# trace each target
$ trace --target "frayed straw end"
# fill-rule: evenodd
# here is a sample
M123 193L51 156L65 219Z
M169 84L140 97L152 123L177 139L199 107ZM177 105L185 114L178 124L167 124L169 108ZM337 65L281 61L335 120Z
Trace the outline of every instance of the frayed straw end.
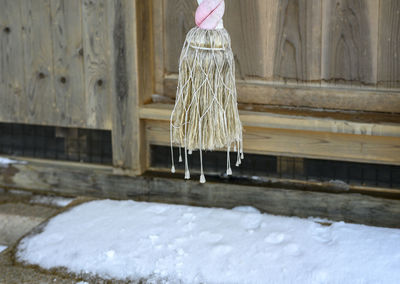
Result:
M190 179L190 172L189 171L185 171L185 179L188 180Z

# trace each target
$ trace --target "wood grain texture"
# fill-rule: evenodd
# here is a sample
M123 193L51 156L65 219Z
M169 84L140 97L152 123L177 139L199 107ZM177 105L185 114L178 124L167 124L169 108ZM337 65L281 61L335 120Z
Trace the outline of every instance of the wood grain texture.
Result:
M306 158L310 158L334 160L399 165L400 165L400 137L389 137L346 134L300 130L245 127L244 136L244 151L250 153ZM150 121L146 121L146 137L149 144L162 145L170 145L170 139L168 126L168 122Z
M299 0L295 1L289 0L279 1L278 20L276 31L276 46L274 62L274 75L279 79L299 81L319 81L321 76L321 35L322 17L321 8L322 4L321 0ZM270 64L270 62L265 62L265 64Z
M270 51L267 47L268 36L272 33L272 29L266 26L274 15L267 18L260 11L265 12L272 8L267 4L277 1L260 1L262 0L248 1L232 0L226 2L226 10L224 18L224 25L231 35L233 49L235 57L237 76L243 79L247 77L260 78L266 77L266 71L263 58L267 56L266 50ZM165 73L178 73L178 68L179 58L187 32L195 26L194 19L194 14L197 8L197 2L184 0L170 0L164 2L164 13L165 25L165 33L164 37L165 43ZM263 29L259 29L262 25Z
M334 0L330 1L323 1L323 22L322 27L323 31L322 50L322 79L337 84L364 85L375 85L377 81L377 50L379 1L373 0Z
M369 113L364 115L340 113L332 113L323 115L325 112L306 112L296 111L288 112L284 110L276 109L270 109L262 112L256 111L240 110L239 113L243 126L248 127L255 127L294 130L301 130L333 133L352 134L372 136L379 136L400 137L400 116L396 115L384 116L380 113ZM140 118L148 120L169 121L173 105L161 104L151 104L140 107Z
M0 86L0 121L19 121L20 115L20 101L24 99L24 88L25 82L24 73L23 50L23 46L21 30L22 28L20 6L22 2L19 0L0 0Z
M230 34L232 42L232 46L235 58L237 77L243 79L248 78L264 78L267 76L265 68L265 62L264 58L268 55L268 40L272 30L268 25L268 21L274 20L270 13L263 14L270 8L274 12L274 6L267 4L274 4L270 1L260 0L247 1L235 0L226 1L226 9L224 19L224 25Z
M400 93L396 90L382 90L378 91L375 89L356 88L328 87L323 88L311 85L301 86L298 84L287 83L283 84L270 83L259 80L238 80L236 83L239 103L254 104L259 105L259 104L279 106L302 107L308 107L320 109L352 110L384 112L389 113L400 113ZM174 74L165 77L164 84L165 95L173 99L176 94L177 78Z
M82 0L83 43L84 61L85 83L87 126L89 127L103 129L111 129L112 124L111 120L110 93L111 89L110 74L111 73L109 47L110 41L108 29L108 25L106 7L107 0Z
M147 58L143 49L148 47L150 43L149 39L146 43L137 44L139 41L144 40L141 30L141 24L149 28L150 17L143 17L145 11L149 11L146 6L148 2L124 0L118 0L107 3L108 16L111 29L109 37L112 39L110 48L112 61L112 135L113 157L113 165L120 170L140 174L144 171L145 155L143 138L142 123L139 118L139 107L141 103L141 95L145 96L146 92L151 94L152 82L148 80L144 82L147 78L140 77L140 75L145 75L151 74L143 68L143 61ZM144 59L139 59L140 55L143 55Z
M165 62L164 61L164 28L165 30L164 21L164 10L165 0L152 0L152 7L151 11L152 15L152 27L153 39L152 37L154 51L153 56L154 80L154 93L159 94L163 94L164 92L163 85L164 87Z
M197 8L197 1L177 0L169 0L164 2L164 16L165 33L164 37L165 43L164 47L165 49L165 68L166 73L177 73L178 69L179 58L187 32L193 27L195 26L194 18L194 14Z
M139 201L158 202L199 206L232 208L238 206L253 206L261 211L272 214L303 217L319 217L337 221L343 221L377 226L400 227L400 201L351 193L337 193L318 191L295 190L277 186L241 185L213 182L209 181L204 185L194 181L185 181L178 175L174 178L167 178L160 176L154 176L134 177L115 175L111 167L102 167L88 166L75 163L56 163L36 161L32 160L27 164L15 164L8 167L0 167L0 186L6 188L16 188L28 190L37 193L50 193L68 196L90 196L99 198L132 199Z
M53 81L53 57L51 35L50 0L27 0L21 2L21 17L23 24L22 31L23 39L25 74L24 99L20 101L20 122L28 123L47 124L53 124L56 120L56 102Z
M400 1L396 0L380 0L379 27L379 45L378 68L378 82L380 87L395 88L400 88Z
M54 76L54 83L55 89L57 118L56 122L58 126L66 126L85 127L86 123L85 78L83 70L83 62L82 23L81 1L57 0L51 0L52 33Z

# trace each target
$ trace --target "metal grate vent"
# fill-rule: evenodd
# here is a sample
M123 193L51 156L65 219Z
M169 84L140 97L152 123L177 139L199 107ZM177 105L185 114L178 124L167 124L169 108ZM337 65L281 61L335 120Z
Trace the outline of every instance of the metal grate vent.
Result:
M234 177L243 177L252 178L256 177L277 178L281 178L297 180L305 180L322 182L337 181L342 181L350 185L392 188L400 189L400 166L358 163L351 162L309 159L287 157L247 154L240 167L232 167ZM206 174L210 175L221 176L225 175L226 167L226 152L207 152L203 155L204 169ZM151 147L151 167L158 169L169 169L171 165L170 152L170 147L156 146ZM199 161L198 152L194 152L189 158L190 171L199 172ZM182 162L177 165L177 169L184 170ZM176 162L178 158L178 149L174 149ZM233 166L236 160L236 155L231 156Z
M85 129L67 128L18 124L0 123L0 155L5 155L27 157L48 159L70 161L78 161L87 163L108 164L112 164L112 156L111 135L111 131Z

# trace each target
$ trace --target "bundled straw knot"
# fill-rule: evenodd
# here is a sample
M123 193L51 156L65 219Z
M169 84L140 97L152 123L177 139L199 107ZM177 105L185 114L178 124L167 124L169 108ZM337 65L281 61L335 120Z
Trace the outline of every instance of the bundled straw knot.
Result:
M232 175L230 153L233 149L236 154L236 166L240 165L243 158L243 148L242 125L239 117L235 79L235 64L231 46L231 40L227 31L223 28L222 21L225 5L223 0L198 0L200 6L196 13L196 22L198 26L188 32L180 58L178 84L175 105L171 115L170 128L171 153L172 165L171 171L175 172L173 145L179 146L179 162L183 161L182 156L182 148L184 149L185 179L190 179L188 157L193 151L198 150L200 161L200 182L204 184L205 180L203 168L203 151L216 150L224 150L227 154L226 166L227 165L226 175Z
M196 12L195 22L198 27L202 29L211 30L222 27L222 20L225 10L225 0L197 0L200 4Z

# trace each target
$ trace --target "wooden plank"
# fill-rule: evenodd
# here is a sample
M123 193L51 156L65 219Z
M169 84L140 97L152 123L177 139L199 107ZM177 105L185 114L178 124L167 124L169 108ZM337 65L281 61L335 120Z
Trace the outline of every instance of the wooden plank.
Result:
M346 110L375 111L378 112L400 113L400 92L393 90L384 90L353 88L321 88L318 86L300 86L296 84L285 83L287 84L268 83L264 81L256 80L237 80L238 103L260 104L280 106L303 107ZM177 75L166 76L164 87L165 95L173 99L176 93L177 79Z
M109 50L109 45L110 41L108 28L106 5L108 1L102 0L95 1L91 0L82 0L82 7L83 43L84 63L85 83L87 126L102 129L111 129L111 109L110 105L111 99L111 72Z
M322 5L321 0L301 0L293 1L286 0L279 1L278 18L279 21L277 26L276 35L277 46L274 61L274 75L285 80L292 79L295 81L319 81L321 78L321 30L322 22L321 7ZM269 61L264 64L271 64Z
M147 47L147 44L137 44L141 39L141 32L138 32L138 25L145 24L140 22L144 8L143 6L148 4L127 0L118 0L107 3L108 16L111 29L109 37L112 41L110 46L112 62L112 135L113 157L113 165L120 170L136 174L140 174L144 169L145 157L146 153L142 148L144 144L143 140L142 129L139 117L139 106L141 102L140 95L145 95L144 88L141 89L139 74L141 65L142 61L138 58L139 54L145 54L140 51L143 47ZM144 86L149 87L148 93L151 93L151 83ZM146 19L150 22L150 17ZM144 71L144 75L149 74Z
M323 21L322 28L323 32L322 47L322 79L339 84L366 85L375 85L377 82L377 59L378 23L379 1L373 0L357 1L359 0L333 0L331 1L323 1Z
M21 17L23 24L22 30L24 45L25 85L24 87L25 99L20 101L20 122L42 124L54 124L56 116L56 102L53 81L53 59L51 33L50 0L27 0L21 2Z
M132 44L136 44L138 53L137 58L137 63L139 69L137 75L140 77L138 82L139 86L139 104L150 103L152 99L153 91L153 65L152 63L154 54L152 42L152 27L153 23L152 18L153 1L139 1L137 4L136 22L137 28L137 37Z
M357 115L345 115L338 113L332 113L328 115L326 113L294 112L294 111L287 115L287 111L279 112L276 110L273 112L262 111L264 112L240 110L240 117L244 126L279 129L316 131L319 132L326 132L348 134L355 134L371 136L381 136L400 137L400 116L382 117L387 121L379 121L380 117L377 113L375 116L366 115L360 116L356 121ZM140 118L150 120L169 121L173 106L165 104L151 104L140 107Z
M272 10L276 7L274 1L257 0L251 1L232 0L226 1L226 9L224 19L224 26L230 34L232 42L232 46L235 57L236 69L236 73L237 77L244 79L248 77L257 78L264 78L268 75L265 72L265 65L271 63L264 60L268 42L268 38L273 31L268 25L270 21L274 19L267 11Z
M85 79L83 69L83 63L82 22L81 1L57 0L51 0L52 31L54 62L54 81L56 100L56 106L57 118L56 122L58 126L81 127L86 127L85 86Z
M153 31L153 44L154 56L153 61L154 67L154 92L158 94L163 94L164 92L163 88L164 84L164 76L165 72L164 59L164 49L165 51L164 42L164 12L164 0L152 0L152 7Z
M319 217L337 221L353 222L377 226L400 227L400 200L393 200L352 193L334 193L319 191L294 190L275 186L251 186L212 182L201 184L196 181L185 181L180 178L167 178L160 176L128 177L112 174L112 168L81 165L77 163L58 163L31 161L27 164L16 164L5 167L0 167L0 187L25 189L38 193L56 193L69 196L91 196L104 198L133 199L139 201L173 203L199 206L231 208L241 205L253 206L264 212L281 215L304 217Z
M0 71L0 121L4 122L19 121L20 111L19 102L23 100L24 90L24 73L23 50L22 34L21 33L22 27L20 7L22 1L18 0L0 0Z
M193 27L195 26L194 15L197 8L197 1L177 0L169 0L164 2L164 19L165 33L164 37L165 43L165 68L167 73L177 73L179 60L180 55L187 32Z
M243 79L247 77L263 78L266 77L266 64L263 58L267 56L271 49L267 48L269 43L269 48L273 42L272 40L268 42L268 37L275 33L272 28L267 26L275 20L275 15L269 12L273 7L277 7L276 0L270 1L261 0L249 1L232 0L226 2L226 10L224 20L224 25L230 34L235 55L237 76ZM166 73L177 73L179 60L180 55L187 32L195 26L194 19L194 15L197 8L197 1L175 0L170 0L164 2L164 9L165 33L163 39L161 34L157 34L158 38L158 42L165 40L165 69ZM260 26L266 27L260 30ZM267 17L263 14L267 12ZM270 6L274 2L274 6Z
M267 128L245 127L244 136L244 151L250 153L295 157L306 158L325 159L346 161L398 165L400 165L400 137L394 137L370 136L363 135L345 134L299 130L277 129ZM146 121L146 137L149 144L162 145L170 145L169 123L160 121Z
M400 88L400 1L396 0L380 0L379 17L379 45L378 68L378 82L380 86L391 88Z

